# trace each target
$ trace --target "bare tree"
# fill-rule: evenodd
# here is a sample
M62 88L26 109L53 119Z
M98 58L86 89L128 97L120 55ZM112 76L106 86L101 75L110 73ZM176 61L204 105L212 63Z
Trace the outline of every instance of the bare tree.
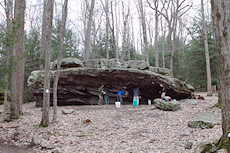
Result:
M54 0L45 0L44 3L43 19L43 23L41 24L45 24L42 27L42 37L46 37L41 39L46 40L41 42L46 44L42 44L40 45L45 47L43 48L46 52L45 61L45 68L43 92L43 104L42 115L42 119L40 125L41 126L45 126L45 127L49 125L49 115L50 97L50 66L51 56L52 44L51 46L52 40L51 41L52 35L53 11L54 5ZM44 26L45 25L47 26Z
M147 61L148 66L149 65L149 61L148 50L148 43L147 38L146 25L145 14L143 6L143 4L142 0L138 0L140 14L140 18L142 27L143 35L144 44L143 59L146 63Z
M214 26L216 45L217 54L218 62L218 74L219 74L218 78L219 84L218 82L219 88L218 92L219 96L219 101L221 102L222 120L222 128L223 134L220 141L219 140L220 144L219 146L223 146L222 145L225 140L230 140L226 138L229 137L230 125L230 97L229 99L230 92L229 88L230 82L230 66L229 68L230 62L230 54L229 50L230 46L230 19L230 1L228 0L211 0L212 14L212 15ZM230 151L228 146L228 152ZM228 141L227 141L227 145L229 144Z
M165 19L168 24L168 35L167 37L168 41L172 43L172 48L168 50L171 50L170 63L170 68L172 72L172 76L173 74L173 67L174 61L173 63L174 57L175 49L176 34L178 19L180 19L191 7L192 6L188 4L184 6L182 5L187 1L185 0L181 0L183 1L178 0L168 1L161 0L162 10L157 10L153 7L150 7L159 13L159 15L162 15Z
M205 21L204 11L204 7L203 0L201 0L201 7L202 17L203 33L204 37L205 51L206 63L207 83L207 95L211 95L212 94L211 81L211 77L210 62L209 51L208 46L208 42L207 29Z
M90 52L90 40L91 32L91 28L93 13L95 2L95 0L92 0L91 3L89 16L87 24L87 27L85 35L85 45L84 56L84 60L89 60Z
M109 50L108 46L109 40L109 4L108 0L105 0L105 4L106 2L105 6L106 18L106 46L105 44L106 50L106 58L109 59Z
M126 41L128 46L127 47L127 59L128 61L131 60L131 48L134 43L133 41L132 43L133 39L131 39L135 37L132 37L132 31L131 22L131 18L127 24L127 34Z
M165 52L166 50L165 47L166 49L165 45L166 39L165 41L166 35L166 27L165 29L166 25L165 27L162 18L161 20L161 30L163 39L162 42L162 50L163 48L162 53L162 67L165 68Z
M154 43L155 51L155 66L158 67L159 67L159 56L158 41L158 21L159 23L158 19L160 14L158 12L159 1L158 0L154 0L154 7L152 7L150 2L148 0L147 2L152 9L155 10L155 39Z
M121 59L124 60L125 60L126 55L127 41L127 29L128 25L127 25L130 9L129 11L129 7L126 15L126 12L125 14L124 2L122 2L122 9L123 23L123 29L122 44L122 54Z
M131 15L131 23L130 21L131 26L130 24L131 28L130 27L132 35L132 40L131 40L134 46L135 49L136 47L135 43L136 45L135 41L134 30L134 25L133 18ZM136 51L134 51L134 58L136 58Z
M97 11L101 9L99 7L98 9L94 11L94 13L92 23L92 37L93 37L91 42L93 43L91 43L92 49L92 57L95 58L97 53L97 52L95 51L100 50L102 49L100 44L100 46L97 45L100 41L102 38L100 38L101 36L101 24L103 20L104 12L99 13L101 12ZM100 16L99 18L97 14L100 14ZM99 39L98 37L99 35Z
M53 117L53 122L57 122L57 96L58 82L60 73L60 69L62 56L63 45L63 41L65 33L66 22L67 14L67 10L68 0L65 0L64 3L62 10L62 19L60 33L59 35L60 39L59 46L59 50L57 62L57 70L55 76L54 84L53 85L53 106L54 110Z
M43 36L45 36L45 33L43 33L47 31L43 30L42 31L42 35L43 37L41 37L41 46L40 59L39 68L40 70L44 69L44 64L42 59L44 59L44 55L46 47L45 44L46 46L46 37ZM47 7L44 6L46 6L45 3L46 3L45 0L44 1L43 16L42 27L42 29L45 29L47 27L47 23L43 21L45 20L43 19L45 19L47 14L45 13L44 12L47 12Z
M110 27L112 34L113 43L114 47L115 54L115 58L118 58L118 49L117 42L118 38L116 41L115 28L115 21L114 17L113 4L113 0L110 1L111 8L110 6L111 11L111 15L112 23ZM116 0L115 1L116 3Z

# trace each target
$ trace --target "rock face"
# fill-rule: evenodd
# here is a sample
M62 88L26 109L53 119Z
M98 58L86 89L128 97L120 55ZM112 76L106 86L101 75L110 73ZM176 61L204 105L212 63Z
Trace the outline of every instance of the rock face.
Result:
M180 107L180 103L176 101L166 101L162 99L158 98L156 99L154 99L154 103L156 107L157 108L161 110L170 111L175 111L179 109Z
M159 84L163 84L166 88L167 95L175 99L181 99L188 98L192 94L194 89L189 85L185 84L178 79L174 78L170 76L170 71L163 70L161 71L160 68L155 68L157 72L164 72L165 75L147 70L150 68L143 62L134 60L126 62L116 59L107 60L103 59L98 60L91 60L83 62L85 66L74 67L70 68L70 66L65 61L65 66L61 67L67 67L67 69L62 69L60 73L59 83L58 88L58 105L67 105L98 104L98 87L102 84L108 86L110 99L110 103L114 103L116 100L116 93L121 89L125 90L126 96L124 99L124 104L132 103L132 91L135 86L138 85L140 89L141 93L141 104L147 104L147 99L154 99L160 97L159 91L161 90ZM27 81L29 89L36 99L37 105L42 106L43 82L44 71L40 70L38 71L33 71ZM55 71L51 71L51 88L53 84L54 76ZM51 91L51 103L52 101L52 89Z

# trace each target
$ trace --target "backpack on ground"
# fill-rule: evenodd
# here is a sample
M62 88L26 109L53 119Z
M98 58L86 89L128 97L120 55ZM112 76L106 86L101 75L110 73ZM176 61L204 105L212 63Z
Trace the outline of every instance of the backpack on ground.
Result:
M172 101L171 97L167 96L165 96L162 98L166 101Z

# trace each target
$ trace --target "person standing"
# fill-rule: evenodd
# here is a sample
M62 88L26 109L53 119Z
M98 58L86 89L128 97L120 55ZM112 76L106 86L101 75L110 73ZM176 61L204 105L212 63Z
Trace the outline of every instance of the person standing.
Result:
M117 93L117 101L118 101L122 102L120 103L123 104L123 101L122 96L124 96L124 92L125 91L121 90Z
M162 90L158 92L161 93L161 98L163 99L165 97L166 93L166 89L164 85L162 84L160 84L161 89Z
M105 94L104 89L104 85L101 85L98 89L98 94L99 98L98 105L104 104L102 103L103 99L103 94Z
M104 89L105 94L104 95L105 104L109 104L109 98L108 85L106 85Z
M134 104L134 100L137 100L137 105L139 105L139 98L141 98L140 93L139 87L137 87L133 89L133 106Z

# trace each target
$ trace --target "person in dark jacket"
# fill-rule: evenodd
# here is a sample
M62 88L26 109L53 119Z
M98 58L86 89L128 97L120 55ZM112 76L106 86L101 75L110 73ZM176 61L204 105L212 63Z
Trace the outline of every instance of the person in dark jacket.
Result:
M121 90L117 93L116 97L117 95L117 101L118 101L122 102L120 103L123 104L123 100L122 97L124 96L124 92L125 91Z
M139 105L139 98L141 98L140 93L139 87L137 87L133 89L133 104L134 106L134 102L135 98L137 101L137 105Z
M109 104L109 98L108 85L106 85L104 89L105 94L104 95L105 104Z

